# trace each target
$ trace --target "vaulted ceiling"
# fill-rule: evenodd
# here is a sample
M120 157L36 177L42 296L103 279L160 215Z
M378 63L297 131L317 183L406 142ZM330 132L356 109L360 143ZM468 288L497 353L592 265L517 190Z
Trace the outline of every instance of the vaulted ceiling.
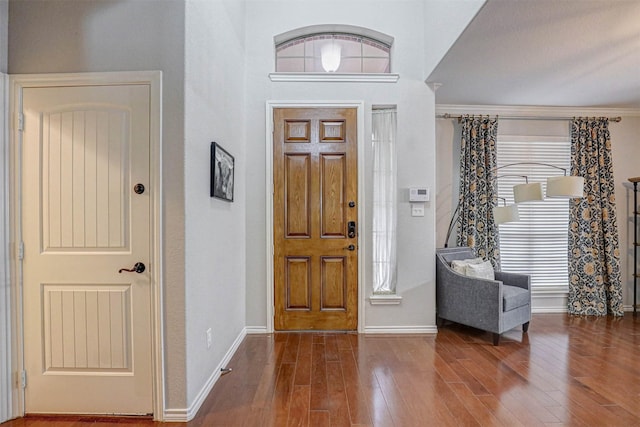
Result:
M518 105L640 108L640 0L488 0L428 78L427 82L442 84L436 92L436 103L441 104Z

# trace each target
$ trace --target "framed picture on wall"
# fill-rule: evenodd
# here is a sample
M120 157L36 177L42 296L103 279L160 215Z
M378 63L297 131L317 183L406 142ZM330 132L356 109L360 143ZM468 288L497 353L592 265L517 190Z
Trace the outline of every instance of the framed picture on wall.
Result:
M215 142L211 142L211 173L210 196L221 199L226 201L233 202L234 196L234 157L231 155L218 144Z

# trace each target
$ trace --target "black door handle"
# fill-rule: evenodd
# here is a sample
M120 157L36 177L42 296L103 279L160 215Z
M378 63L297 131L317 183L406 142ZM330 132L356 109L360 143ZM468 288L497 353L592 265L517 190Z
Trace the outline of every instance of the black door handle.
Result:
M137 262L132 269L129 269L123 268L118 271L119 273L126 272L131 272L142 273L144 272L146 268L145 264L141 262Z
M353 251L355 250L355 245L351 244L346 247L345 248L346 250Z

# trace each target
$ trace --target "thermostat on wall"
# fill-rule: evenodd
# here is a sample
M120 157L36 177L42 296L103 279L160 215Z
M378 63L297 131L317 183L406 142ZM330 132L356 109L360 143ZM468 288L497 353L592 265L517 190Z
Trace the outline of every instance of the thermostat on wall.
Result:
M423 187L411 187L409 193L409 202L428 202L430 194L429 188Z

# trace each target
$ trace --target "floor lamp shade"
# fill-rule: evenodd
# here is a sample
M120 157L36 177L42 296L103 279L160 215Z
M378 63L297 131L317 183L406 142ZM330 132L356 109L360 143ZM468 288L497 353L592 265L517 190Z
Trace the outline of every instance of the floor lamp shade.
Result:
M519 212L516 204L511 205L498 207L494 207L493 210L495 224L498 225L509 222L519 221Z
M577 176L558 176L547 178L546 197L560 197L579 198L583 197L584 187L584 178Z
M543 200L543 195L542 186L540 182L534 183L518 184L513 187L514 197L515 203L519 203L531 201L536 201Z

